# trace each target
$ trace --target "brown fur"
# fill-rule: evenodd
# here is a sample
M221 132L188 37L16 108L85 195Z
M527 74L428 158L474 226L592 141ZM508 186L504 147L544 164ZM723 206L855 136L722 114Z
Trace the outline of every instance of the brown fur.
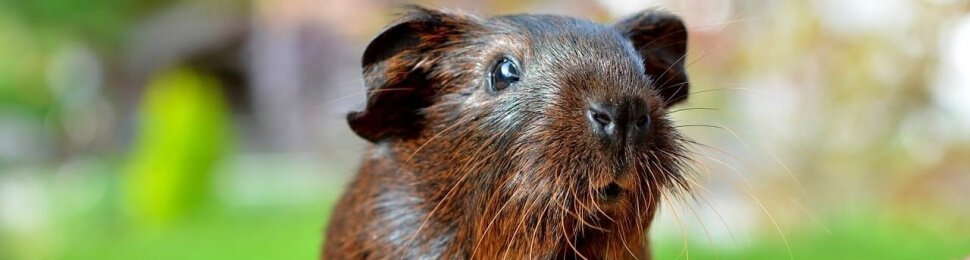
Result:
M373 143L363 160L362 167L333 212L323 251L323 259L650 259L647 232L663 194L685 190L683 140L667 117L667 107L686 98L688 85L683 63L687 34L681 21L672 15L651 10L624 19L611 27L572 18L547 15L523 15L483 18L471 15L416 7L372 41L363 55L363 68L369 98L365 110L349 114L348 121L357 134ZM584 114L589 103L627 98L646 102L650 119L647 136L611 149L593 137ZM489 90L487 76L493 61L505 55L519 61L523 79L515 85L502 91ZM615 198L605 200L603 188L614 182L624 191Z

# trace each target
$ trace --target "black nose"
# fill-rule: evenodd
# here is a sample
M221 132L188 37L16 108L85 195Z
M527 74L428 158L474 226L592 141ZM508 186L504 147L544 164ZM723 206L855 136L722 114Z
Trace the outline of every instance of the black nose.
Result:
M587 115L587 120L593 130L594 134L605 142L614 145L623 145L624 140L639 140L646 134L650 121L647 101L639 98L628 98L597 102L590 102L589 109Z

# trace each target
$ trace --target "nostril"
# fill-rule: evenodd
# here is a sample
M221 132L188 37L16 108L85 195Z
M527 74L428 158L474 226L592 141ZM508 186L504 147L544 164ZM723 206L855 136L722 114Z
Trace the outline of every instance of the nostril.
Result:
M593 114L593 119L599 123L605 126L611 124L612 120L609 116L603 113L594 111Z
M637 126L643 127L647 125L649 122L649 117L645 115L637 117L635 122Z

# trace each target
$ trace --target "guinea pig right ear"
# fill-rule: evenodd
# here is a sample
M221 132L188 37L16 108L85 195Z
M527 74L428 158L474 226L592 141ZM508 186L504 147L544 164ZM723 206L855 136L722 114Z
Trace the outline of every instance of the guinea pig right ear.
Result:
M650 9L624 18L615 23L614 28L631 41L643 60L645 71L653 80L658 94L665 100L667 107L688 98L689 83L684 62L686 56L688 35L687 30L680 18L672 14L654 9Z
M410 6L407 13L397 22L386 28L367 45L362 57L363 75L367 93L365 110L348 113L347 120L354 133L372 142L394 137L399 138L409 138L415 136L424 126L425 122L421 110L431 105L435 98L436 88L428 75L432 66L440 56L443 45L455 41L470 24L469 19L465 15L457 14L414 6Z

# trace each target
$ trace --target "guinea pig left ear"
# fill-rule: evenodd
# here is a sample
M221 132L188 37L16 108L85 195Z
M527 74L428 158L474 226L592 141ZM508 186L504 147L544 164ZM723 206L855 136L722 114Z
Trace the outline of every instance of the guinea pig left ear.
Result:
M387 27L367 45L362 57L363 76L367 92L367 102L364 110L349 113L346 118L353 131L364 139L375 142L389 138L409 138L415 136L425 125L422 109L430 106L434 100L437 86L428 75L434 63L440 56L441 50L446 43L456 40L469 24L467 16L419 7L411 6L406 14L395 23Z
M689 82L684 64L686 57L688 34L683 22L676 16L666 12L655 10L647 10L619 20L612 27L629 39L643 60L645 71L652 79L657 92L665 101L667 106L673 105L686 99L689 91Z

